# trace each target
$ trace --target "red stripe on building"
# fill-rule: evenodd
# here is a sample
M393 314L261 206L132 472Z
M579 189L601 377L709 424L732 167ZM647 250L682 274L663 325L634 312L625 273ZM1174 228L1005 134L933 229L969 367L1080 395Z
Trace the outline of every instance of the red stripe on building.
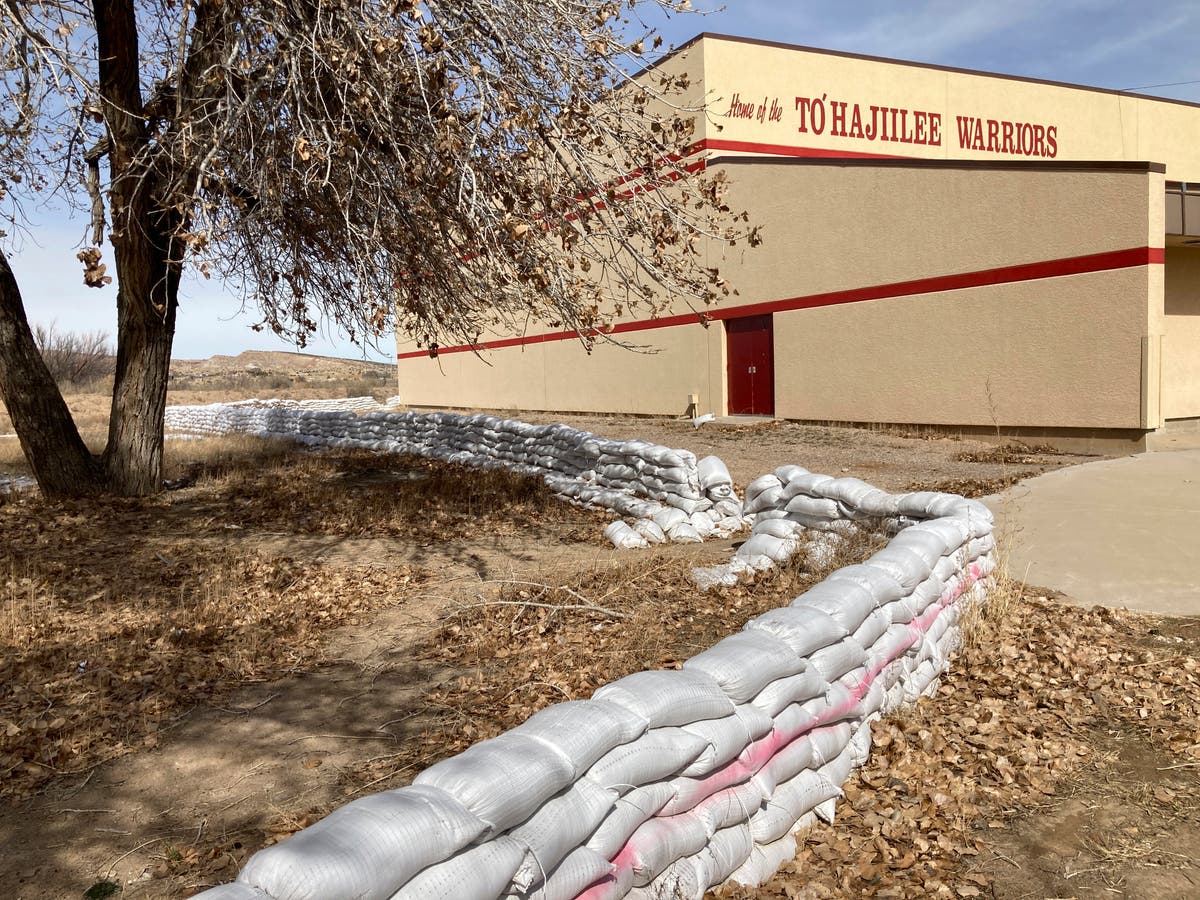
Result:
M618 334L699 323L702 317L707 320L721 320L773 313L982 287L1159 264L1165 263L1165 249L1161 247L1141 247L1059 259L824 293L786 299L651 319L619 323L603 333ZM496 349L577 338L575 331L559 331L545 334L508 338L438 349L438 354ZM396 354L398 360L428 357L428 350Z
M854 158L897 159L912 158L901 155L785 145L709 138L699 141L693 148L693 152L704 150L719 150L795 157L816 158Z

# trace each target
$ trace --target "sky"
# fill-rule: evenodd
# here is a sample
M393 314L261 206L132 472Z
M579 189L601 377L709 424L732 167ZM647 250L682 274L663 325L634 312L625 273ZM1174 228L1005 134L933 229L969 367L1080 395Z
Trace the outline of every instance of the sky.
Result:
M1082 84L1200 102L1200 53L1196 52L1195 35L1200 32L1200 4L1193 0L1161 0L1153 4L1136 4L1123 0L931 0L924 2L821 0L734 0L725 6L703 0L693 2L705 15L675 15L659 27L668 45L679 45L699 32L708 31L856 53ZM9 247L11 264L21 286L30 320L77 331L102 331L115 336L115 284L102 289L85 288L75 255L83 240L87 219L51 210L31 210L30 230ZM252 332L253 310L242 311L237 297L223 290L219 282L187 277L182 287L174 357L199 358L251 349L297 349L272 335ZM353 358L392 359L392 340L383 338L377 350L358 348L339 334L323 329L305 351ZM106 248L105 260L112 270L111 248Z

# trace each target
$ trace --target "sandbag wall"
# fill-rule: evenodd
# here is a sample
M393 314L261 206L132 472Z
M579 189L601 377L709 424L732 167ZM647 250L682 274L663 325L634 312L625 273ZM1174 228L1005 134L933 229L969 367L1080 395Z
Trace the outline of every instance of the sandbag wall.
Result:
M551 489L570 501L586 506L610 509L634 521L632 526L620 521L610 526L610 541L623 548L645 547L649 542L700 540L712 534L726 535L743 527L741 508L725 465L712 456L699 465L694 454L642 441L614 441L563 425L537 425L481 414L369 412L365 414L309 408L295 401L245 401L237 403L167 407L165 421L167 429L192 434L221 434L236 433L285 438L311 445L359 448L416 455L475 467L499 468L544 478Z
M602 687L589 699L550 706L511 731L434 765L417 776L412 786L358 800L248 861L235 883L204 893L205 900L402 900L524 898L602 900L613 898L700 898L707 888L729 881L760 885L797 851L797 835L818 817L832 820L843 782L870 753L872 720L934 690L958 638L958 621L967 600L982 600L992 569L992 515L978 502L941 494L888 495L854 479L807 478L785 499L783 488L810 473L789 467L756 484L759 512L810 516L804 527L835 531L867 516L890 518L899 531L887 546L863 563L840 569L786 607L770 611L675 670L639 672ZM787 511L795 496L838 498L831 504Z

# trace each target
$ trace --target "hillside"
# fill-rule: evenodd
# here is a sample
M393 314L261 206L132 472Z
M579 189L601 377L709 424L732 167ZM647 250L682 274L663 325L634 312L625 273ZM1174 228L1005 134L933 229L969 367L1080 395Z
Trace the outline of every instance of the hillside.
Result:
M361 360L331 357L296 352L247 350L235 356L215 355L207 359L196 360L176 359L171 362L171 382L206 382L220 379L247 380L273 376L308 382L363 380L387 384L395 381L395 365Z

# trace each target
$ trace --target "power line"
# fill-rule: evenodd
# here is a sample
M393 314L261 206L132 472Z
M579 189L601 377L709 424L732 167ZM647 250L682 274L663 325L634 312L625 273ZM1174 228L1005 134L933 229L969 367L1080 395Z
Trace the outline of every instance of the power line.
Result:
M1130 87L1119 89L1125 91L1133 91L1164 87L1183 86L1200 84L1200 80L1193 80L1173 83L1156 84L1134 87Z

